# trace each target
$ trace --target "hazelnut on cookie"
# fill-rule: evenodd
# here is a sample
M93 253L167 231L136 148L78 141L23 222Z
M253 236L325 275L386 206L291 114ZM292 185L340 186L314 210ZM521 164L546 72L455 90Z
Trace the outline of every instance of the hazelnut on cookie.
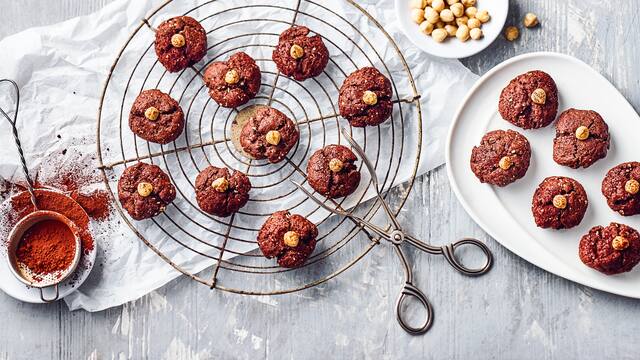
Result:
M236 212L246 204L249 198L249 192L251 189L251 184L249 178L244 174L238 171L231 172L226 168L220 168L213 166L209 166L199 173L196 178L195 189L197 202L200 208L207 213L222 217L226 217Z
M353 152L347 147L340 145L329 145L316 151L310 158L307 167L307 178L311 187L323 195L332 198L338 198L350 195L357 189L361 177L356 165L357 158Z
M207 41L206 32L199 22L188 16L178 16L165 21L158 26L155 37L155 51L158 57L159 62L170 72L178 72L196 63L202 59L206 53L207 49Z
M300 215L291 214L287 211L278 211L268 218L261 228L258 234L257 242L263 254L267 258L276 258L280 266L288 268L296 268L302 266L315 249L318 232L316 225Z

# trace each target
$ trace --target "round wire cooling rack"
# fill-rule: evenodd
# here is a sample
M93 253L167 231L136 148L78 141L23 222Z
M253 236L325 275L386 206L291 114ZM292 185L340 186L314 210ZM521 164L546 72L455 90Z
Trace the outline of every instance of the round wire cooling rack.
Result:
M186 11L172 10L173 0L168 0L148 15L128 38L113 64L104 87L99 109L97 137L99 164L106 184L114 199L117 193L117 179L126 167L142 161L159 165L168 173L177 189L177 198L160 216L143 222L132 221L118 204L117 209L123 220L146 246L181 273L212 288L241 294L264 295L284 294L316 286L340 274L363 258L378 244L380 239L363 230L363 226L347 217L335 217L312 201L290 181L305 182L306 161L316 148L335 143L345 143L338 128L349 124L337 114L338 89L347 75L364 66L375 66L390 79L394 90L394 111L391 119L378 127L348 130L364 149L374 166L384 194L399 182L407 182L406 190L393 199L392 211L397 214L405 203L415 179L420 157L422 133L420 98L408 65L394 40L372 16L352 0L346 0L344 4L367 24L367 30L360 30L352 21L322 1L294 0L277 3L258 0L238 6L221 0L206 1ZM254 58L262 70L261 92L248 105L269 105L277 108L296 121L301 139L284 161L276 164L246 158L231 144L230 127L240 109L224 109L212 101L201 78L203 70L213 61L224 60L237 51L245 51ZM283 209L308 217L317 224L320 232L315 252L300 269L279 268L274 260L264 259L257 247L256 239L259 228L272 212ZM185 133L169 145L152 144L135 137L127 126L128 111L139 91L157 87L177 99L185 112ZM154 25L179 14L191 16L199 20L207 32L209 48L203 61L178 73L167 73L155 56L153 38ZM319 77L301 82L280 75L270 55L278 40L279 33L294 24L306 26L322 37L331 55L327 69ZM228 218L218 218L202 212L195 202L194 182L196 175L208 165L224 166L247 173L253 186L248 204L236 214ZM327 200L331 205L349 208L361 218L371 220L382 204L377 200L365 201L372 196L365 191L371 180L363 172L362 191L337 202Z

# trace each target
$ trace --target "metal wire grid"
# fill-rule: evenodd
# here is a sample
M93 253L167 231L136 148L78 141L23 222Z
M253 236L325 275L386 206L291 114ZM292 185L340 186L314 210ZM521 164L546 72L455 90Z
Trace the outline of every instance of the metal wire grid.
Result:
M208 62L175 75L162 71L156 83L150 80L161 66L156 60L146 74L140 89L133 88L133 79L144 58L153 55L153 41L135 64L119 64L124 52L139 33L146 30L153 31L154 17L173 0L168 0L144 19L129 38L114 62L103 90L99 111L97 136L99 165L106 184L113 197L117 198L116 174L138 161L156 163L165 169L176 186L180 203L189 207L185 209L173 203L165 213L151 220L166 238L179 244L186 250L211 260L212 271L195 273L163 253L158 239L148 239L126 215L118 203L117 209L125 222L138 237L164 260L183 274L212 288L243 294L271 295L293 292L320 284L348 269L367 254L380 241L349 219L330 219L328 213L316 222L320 230L318 241L324 248L318 248L301 269L286 269L278 267L275 261L263 259L259 251L245 252L234 250L233 243L255 244L257 231L270 212L267 208L276 206L298 191L289 179L305 179L304 163L311 154L311 137L323 136L322 146L342 142L338 131L337 140L330 140L330 125L336 128L348 125L337 113L338 90L345 76L358 67L357 63L328 36L319 31L332 55L328 66L338 70L339 79L326 72L317 79L310 79L303 83L281 76L273 64L270 57L255 58L263 73L261 92L250 104L267 104L279 108L296 121L301 135L299 142L283 163L277 164L243 158L233 147L228 133L237 109L227 110L212 102L201 79L202 72L213 61L225 59L234 52L262 48L270 52L275 46L279 32L249 32L224 38L214 36L236 24L270 23L288 27L294 24L308 25L299 18L320 23L347 38L366 59L369 66L376 66L391 80L395 96L390 135L379 127L372 129L351 129L351 133L362 132L363 146L374 163L384 189L388 190L395 181L401 166L412 167L407 189L412 189L420 156L421 142L415 154L405 154L404 141L405 131L416 132L419 143L422 133L419 97L410 71L397 45L377 21L361 7L351 0L346 1L361 13L395 52L410 86L408 98L400 98L396 81L382 57L368 38L347 19L324 5L310 0L297 0L295 7L267 4L252 4L226 8L199 19L201 23L216 19L214 28L207 30L208 38L217 40L208 49ZM144 89L157 87L174 76L169 93L178 100L185 111L186 128L198 128L196 139L190 139L188 130L182 135L185 145L170 144L154 150L152 145L134 137L134 156L128 156L124 136L131 136L126 121L128 110L127 99ZM252 199L256 206L247 206L231 217L223 219L204 214L191 199L194 191L193 180L201 169L200 165L219 164L245 172L251 179L254 189L262 189L272 196ZM128 81L125 85L119 111L119 159L103 164L103 156L109 152L102 140L110 135L103 133L103 105L115 71L129 70ZM239 279L256 274L274 275L302 271L304 276L285 288L262 290L223 285L220 280L222 270L239 275ZM271 18L242 19L220 23L219 16L249 8L258 13L262 10L283 12L291 15L291 21ZM355 202L360 216L369 219L378 211L379 203L372 201L363 203L365 192ZM186 222L210 231L210 236L221 238L221 244L192 236L180 222ZM404 111L410 106L416 106L416 129L405 129ZM359 248L346 250L352 239L363 232L369 240ZM328 100L329 112L309 88L308 81ZM194 104L194 99L202 92L208 99L200 112ZM353 31L377 58L370 58L359 42L348 37ZM292 85L313 101L304 103L291 90ZM203 3L183 14L190 15L217 1L213 0ZM397 202L396 213L400 211L410 192L406 190ZM241 216L250 218L254 227L243 226L236 221ZM270 37L269 41L248 44L243 41L256 37ZM325 21L325 15L343 24L349 31ZM381 158L381 147L391 148L391 158ZM193 83L200 88L190 101L188 91ZM367 143L367 132L373 132L378 144ZM304 11L309 6L323 13L323 17ZM211 223L225 226L223 231L211 230ZM181 187L179 178L189 179L189 186ZM341 252L349 258L343 263L337 263ZM215 50L222 45L234 44L223 52ZM205 216L207 223L197 220L193 213ZM343 57L347 60L347 67L334 59ZM209 141L203 135L203 128L212 134ZM292 212L308 198L289 207ZM320 207L316 206L304 216L310 216ZM406 156L412 160L408 165L402 161ZM187 156L191 164L182 161L181 157ZM196 167L197 171L188 171L188 165ZM332 271L323 274L324 266ZM289 102L277 97L278 92ZM162 16L157 23L171 16ZM332 205L342 205L343 200Z

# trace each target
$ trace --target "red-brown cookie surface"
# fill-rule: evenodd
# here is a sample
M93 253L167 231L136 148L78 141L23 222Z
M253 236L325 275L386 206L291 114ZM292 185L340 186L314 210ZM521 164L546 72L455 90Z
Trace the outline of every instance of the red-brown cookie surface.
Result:
M278 44L272 54L272 59L280 72L286 76L291 77L299 81L320 75L326 67L329 57L329 53L322 39L319 35L309 36L310 30L303 26L296 26L288 29L280 34ZM297 59L290 55L291 48L294 44L300 46L304 51L303 56Z
M156 89L142 91L135 100L129 114L129 124L131 131L141 138L154 143L165 144L175 140L183 132L184 126L184 116L183 111L176 100ZM145 111L151 107L156 108L159 112L157 119L153 120L148 119L145 115Z
M544 127L550 124L555 118L557 114L558 104L558 99L557 88L555 82L547 73L537 70L520 75L515 78L502 90L499 101L499 112L504 119L515 125L524 129L535 129ZM546 102L543 104L537 104L532 101L531 96L534 91L539 88L546 92Z
M245 152L256 159L268 159L269 162L274 163L282 161L290 150L292 149L299 139L299 133L295 125L291 119L278 110L267 106L264 106L257 109L255 113L247 122L243 127L240 136L240 142L242 147ZM267 142L266 136L269 131L278 131L281 137L280 141L276 146Z
M187 16L178 16L165 21L158 26L155 39L155 50L159 60L169 72L178 72L196 63L202 59L206 53L207 49L207 41L206 32L199 22L192 18ZM179 34L183 36L185 40L184 46L180 47L175 47L172 43L171 39L175 34Z
M175 199L176 195L176 189L165 172L159 167L155 165L140 162L130 167L126 168L119 180L118 185L118 192L119 200L122 206L134 220L141 220L153 217L163 212L167 205ZM138 192L138 184L142 182L150 183L153 186L153 190L149 196L143 197Z
M478 179L483 183L487 183L503 187L512 183L525 176L530 164L531 152L531 148L529 142L526 137L515 131L511 130L497 130L487 133L482 139L480 145L473 148L470 161L470 165L472 170ZM507 156L511 164L507 169L500 168L500 161Z
M251 189L251 184L249 178L244 174L238 171L231 172L226 168L221 168L209 166L198 174L195 185L196 199L199 206L202 210L210 214L222 217L227 217L236 212L246 204L249 198L249 192ZM224 191L219 191L212 186L215 180L223 178L227 181L227 189Z
M610 138L608 126L597 112L590 110L580 110L571 108L561 113L556 124L556 136L554 140L553 155L554 161L559 164L573 168L587 168L600 159L606 157L610 144ZM585 127L589 130L587 139L582 140L577 137L576 132L580 127Z
M573 179L566 177L553 176L545 179L538 187L533 196L532 207L533 216L537 226L542 228L567 229L577 226L583 219L588 206L588 200L587 195L582 185ZM565 197L566 201L566 208L561 208L554 206L554 199L557 195L561 195Z
M278 211L269 217L260 230L258 234L257 242L263 254L267 258L277 258L278 264L283 267L290 268L294 268L299 267L304 264L315 248L318 231L316 225L300 215L292 215L287 211ZM289 231L295 231L299 236L299 241L297 246L291 247L285 244L284 235Z
M341 116L348 120L351 125L355 127L375 126L380 124L387 120L391 116L393 109L392 97L393 91L389 79L373 67L365 67L354 72L347 77L340 89L339 94L339 109ZM376 94L377 98L377 102L373 105L369 105L364 102L363 97L365 91L370 91Z
M238 52L229 57L228 61L218 61L214 62L208 66L203 75L204 81L209 90L210 97L223 107L232 108L243 105L256 96L260 88L261 82L261 72L254 59L243 52ZM237 71L238 78L236 83L228 83L225 79L226 73L231 70Z
M307 167L307 178L310 186L322 195L332 198L337 198L347 196L351 194L357 189L361 177L356 165L357 158L353 152L347 147L340 145L329 145L316 151L309 160ZM339 160L342 164L342 168L338 172L330 170L330 162L334 159Z
M584 235L581 240L579 246L579 257L584 264L607 275L612 275L631 271L640 261L640 234L634 229L626 225L615 223L611 223L608 227L597 226L591 229L588 234ZM614 240L619 235L628 241L624 249L615 249L613 244Z
M627 191L626 186L628 182L634 180L640 182L640 162L626 162L615 167L608 171L602 183L601 191L606 198L610 208L615 211L624 216L628 216L640 214L640 191L634 194Z

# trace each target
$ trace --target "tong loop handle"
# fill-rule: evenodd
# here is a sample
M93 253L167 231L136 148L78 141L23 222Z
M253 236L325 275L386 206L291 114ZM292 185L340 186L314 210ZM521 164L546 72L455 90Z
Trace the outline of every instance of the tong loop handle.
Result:
M55 290L55 297L50 299L46 299L44 296L44 292L43 288L40 288L40 299L45 303L51 303L57 301L59 297L59 284L55 284L54 286Z
M408 333L412 335L420 335L426 333L432 325L433 321L433 308L424 294L410 282L406 282L397 301L396 310L397 320L401 327ZM426 312L424 321L420 326L416 327L410 326L406 319L407 313L406 308L404 305L405 301L412 297L417 299L424 308Z
M493 260L493 255L487 246L483 243L476 239L470 238L465 238L450 244L442 247L443 256L444 256L451 266L461 273L468 276L479 276L488 272L492 266ZM466 268L457 257L455 251L459 248L466 245L474 246L480 249L484 255L485 259L484 265L478 268Z
M10 117L5 110L0 107L0 114L9 122L12 127L12 131L14 139L18 152L22 168L22 170L27 182L27 189L30 195L32 203L37 210L38 208L35 195L33 182L30 176L17 130L17 121L20 99L19 87L15 81L8 79L0 79L0 84L5 83L9 83L14 89L16 96L16 100L13 118Z

